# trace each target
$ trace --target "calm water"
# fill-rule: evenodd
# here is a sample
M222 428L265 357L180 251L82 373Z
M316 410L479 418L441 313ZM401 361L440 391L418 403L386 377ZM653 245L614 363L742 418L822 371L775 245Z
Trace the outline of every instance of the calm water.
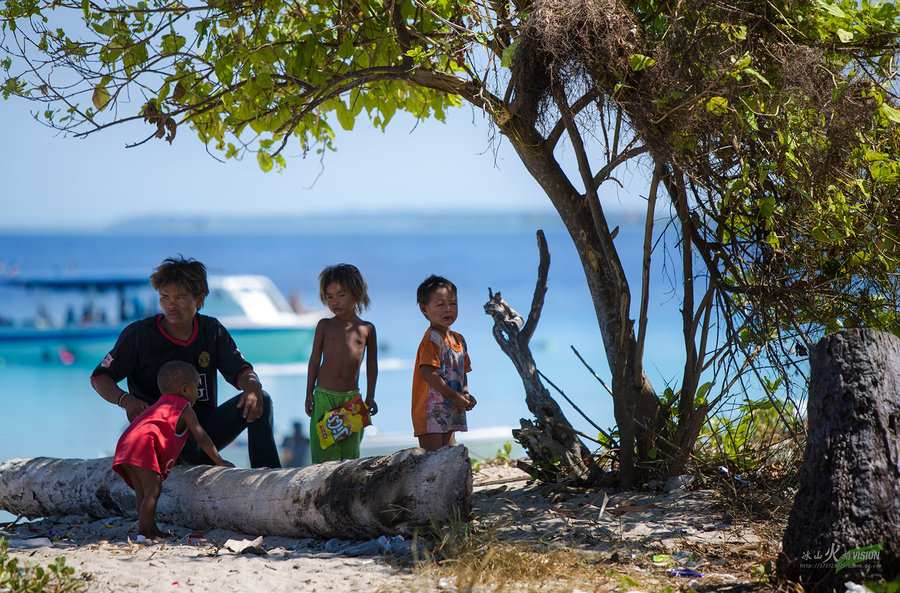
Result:
M413 444L409 408L412 361L426 324L415 303L415 287L431 272L449 277L459 288L460 314L454 328L467 338L473 370L469 377L470 389L480 403L469 415L470 436L511 441L507 427L517 426L519 418L530 418L519 377L492 337L490 318L482 311L490 288L501 293L514 308L526 313L530 305L538 263L534 227L493 231L434 233L425 228L387 234L368 232L255 236L216 234L190 235L50 235L0 236L0 261L27 274L67 272L148 274L163 258L180 254L204 261L211 273L251 273L269 275L284 294L298 293L306 305L317 306L317 274L324 266L345 261L359 266L369 285L373 308L362 316L377 326L380 366L376 396L380 410L364 440L364 447L400 447ZM103 401L89 386L92 365L66 367L56 363L17 365L0 361L0 380L5 387L3 428L0 432L0 459L46 456L79 458L110 455L126 422L121 410ZM572 344L606 380L608 371L582 270L569 236L559 229L546 232L552 256L549 287L543 314L531 346L540 369L601 426L613 425L611 399L569 349ZM657 384L675 379L680 371L680 345L677 300L667 295L667 283L656 273L647 348L648 373ZM296 420L307 426L304 410L306 363L287 365L256 365L263 384L274 398L278 435L287 436ZM624 227L616 240L635 287L638 283L641 231ZM0 290L0 314L16 316L34 315L34 295ZM560 404L576 427L592 435L595 431L559 397ZM241 447L229 447L225 457L246 464ZM236 392L229 385L220 385L222 400Z

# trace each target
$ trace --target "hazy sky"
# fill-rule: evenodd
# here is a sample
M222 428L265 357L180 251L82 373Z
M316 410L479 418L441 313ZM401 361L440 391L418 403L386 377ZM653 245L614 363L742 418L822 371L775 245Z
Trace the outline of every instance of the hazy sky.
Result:
M63 135L36 122L30 114L42 106L13 97L0 103L0 127L4 135L0 172L3 213L0 217L0 231L104 228L117 220L139 216L266 215L291 216L313 211L379 210L385 208L455 210L551 210L550 203L506 141L495 154L490 142L491 130L482 116L466 106L453 111L446 124L433 121L419 123L399 112L384 134L360 118L354 131L345 132L336 126L338 152L325 154L323 163L316 154L301 158L299 144L289 144L284 155L289 163L283 172L262 173L252 153L243 161L217 162L188 127L181 128L172 146L156 138L137 148L124 148L152 132L148 124L113 127L83 139ZM617 208L624 202L639 207L613 190L604 200L606 208Z

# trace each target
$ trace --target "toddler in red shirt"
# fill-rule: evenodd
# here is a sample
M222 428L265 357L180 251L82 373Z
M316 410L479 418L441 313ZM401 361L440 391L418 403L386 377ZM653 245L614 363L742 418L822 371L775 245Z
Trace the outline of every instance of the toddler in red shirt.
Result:
M193 365L182 361L171 361L161 366L157 382L162 395L158 401L139 414L118 440L113 464L113 468L135 492L138 517L139 534L149 539L155 539L169 535L160 530L155 523L155 513L163 481L167 478L190 433L216 465L234 467L232 463L221 458L212 440L202 427L192 407L199 395L199 374Z

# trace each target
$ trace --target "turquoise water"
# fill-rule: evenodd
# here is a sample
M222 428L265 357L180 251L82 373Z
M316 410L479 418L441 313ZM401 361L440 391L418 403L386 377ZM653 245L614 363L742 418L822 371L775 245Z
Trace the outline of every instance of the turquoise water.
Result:
M0 236L1 275L14 268L25 274L66 273L149 273L165 257L181 254L204 261L212 273L269 275L284 294L297 293L308 306L317 306L317 274L324 266L345 261L359 266L369 285L373 308L362 316L377 327L380 365L376 395L380 410L363 442L370 452L412 445L409 399L413 358L426 324L415 303L415 288L428 274L437 273L452 279L459 288L460 315L454 328L467 338L473 369L468 383L479 404L469 415L470 439L495 445L511 438L508 429L529 416L521 383L513 367L494 341L491 320L482 310L490 289L500 292L513 307L526 313L530 305L537 269L536 226L522 225L494 230L484 221L475 229L440 232L427 228L393 229L391 234L367 231L333 233L318 227L312 234L285 233L271 236L246 236L221 233L164 235L88 234ZM6 391L3 397L6 410L0 435L0 459L43 456L80 458L110 455L127 420L119 409L101 399L89 386L92 365L66 367L56 362L27 365L0 362L0 379ZM552 259L545 308L531 347L540 369L601 427L613 425L611 399L570 350L572 344L605 380L609 375L583 272L568 234L558 227L546 230ZM678 377L680 364L678 299L667 294L668 284L659 271L654 275L647 346L648 373L658 385ZM264 386L274 398L278 434L290 434L294 421L307 422L303 407L306 383L306 362L282 365L256 365ZM641 230L623 227L616 240L635 287L640 269ZM34 314L35 296L5 288L0 289L0 315L20 317ZM560 404L576 427L592 435L595 431L559 397ZM226 459L245 464L243 449L239 446L226 449ZM220 383L220 398L225 399L236 391Z

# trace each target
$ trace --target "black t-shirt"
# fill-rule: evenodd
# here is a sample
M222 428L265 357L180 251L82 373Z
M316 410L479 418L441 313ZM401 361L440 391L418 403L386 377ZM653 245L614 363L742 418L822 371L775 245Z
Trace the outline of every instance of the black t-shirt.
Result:
M242 356L230 334L215 318L197 314L194 319L194 332L187 341L178 340L167 334L161 324L163 316L159 315L132 323L123 330L113 348L95 369L91 378L106 374L117 382L127 378L128 392L152 405L161 396L157 383L158 372L162 365L169 361L180 360L194 365L200 374L199 399L194 407L199 417L203 417L217 407L217 371L221 372L226 381L236 387L239 375L252 367Z

